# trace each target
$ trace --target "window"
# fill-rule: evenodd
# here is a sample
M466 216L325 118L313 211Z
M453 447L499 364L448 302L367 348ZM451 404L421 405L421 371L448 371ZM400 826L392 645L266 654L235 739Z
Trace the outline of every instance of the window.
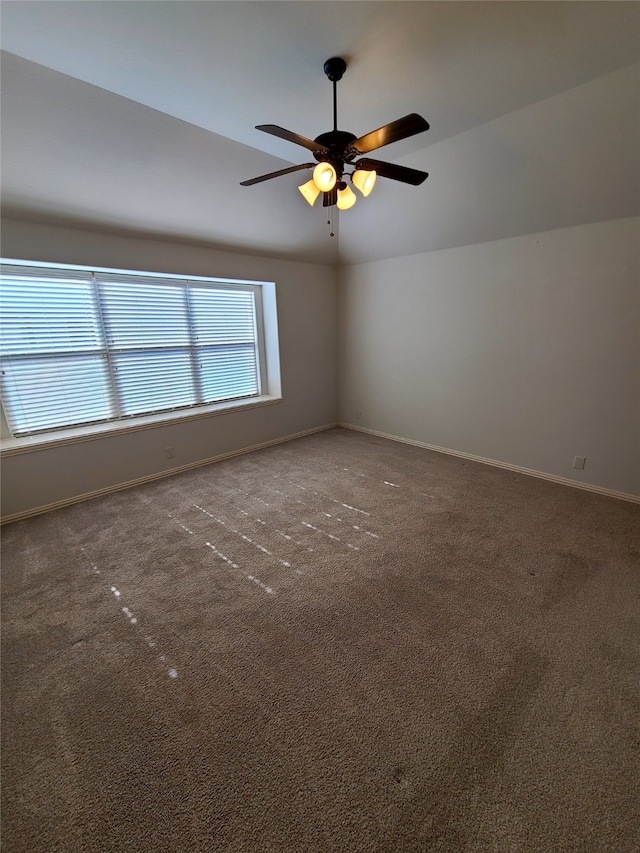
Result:
M135 273L78 267L47 266L9 261L2 263L0 298L1 321L2 401L12 435L19 436L76 426L124 420L149 414L192 409L226 401L253 401L266 391L267 380L261 283Z

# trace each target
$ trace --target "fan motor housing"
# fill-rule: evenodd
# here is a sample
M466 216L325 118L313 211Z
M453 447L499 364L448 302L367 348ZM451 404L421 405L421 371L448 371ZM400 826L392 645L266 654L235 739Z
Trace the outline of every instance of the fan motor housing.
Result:
M315 138L315 141L329 149L329 156L324 152L314 152L314 157L320 162L329 160L336 168L339 163L341 169L346 158L346 153L351 143L357 138L354 134L344 131L334 130L322 134Z

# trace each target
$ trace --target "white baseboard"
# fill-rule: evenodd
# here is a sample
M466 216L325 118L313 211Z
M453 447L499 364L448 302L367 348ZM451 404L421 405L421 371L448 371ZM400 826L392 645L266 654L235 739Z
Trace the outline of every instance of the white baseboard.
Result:
M2 518L1 524L7 524L112 493L130 488L230 458L241 455L337 427L356 431L481 463L564 485L631 502L640 504L640 496L629 494L510 464L382 432L347 423L340 422L327 424L274 439L254 445L225 453L125 482L6 516Z
M337 426L348 429L403 443L481 463L564 485L631 502L640 504L640 496L625 493L555 475L542 472L507 463L462 452L366 428L352 424L340 422Z
M127 489L220 461L293 440L337 427L337 423L328 424L273 439L254 445L214 456L174 468L79 495L3 517L1 521L2 525L21 520L95 498Z

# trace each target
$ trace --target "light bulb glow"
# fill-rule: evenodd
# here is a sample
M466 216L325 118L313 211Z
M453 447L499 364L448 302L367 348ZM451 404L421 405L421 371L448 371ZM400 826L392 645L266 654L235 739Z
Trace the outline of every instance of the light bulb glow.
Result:
M315 168L313 174L313 181L318 189L323 192L328 192L335 186L337 178L336 172L333 166L327 162L320 162Z
M375 184L376 178L377 176L375 171L370 171L359 169L352 174L352 182L366 198L371 192Z
M337 205L340 210L346 210L352 207L355 203L357 198L349 186L345 186L344 189L338 190L337 197Z
M310 206L313 206L320 192L313 179L298 187L298 188L301 193Z

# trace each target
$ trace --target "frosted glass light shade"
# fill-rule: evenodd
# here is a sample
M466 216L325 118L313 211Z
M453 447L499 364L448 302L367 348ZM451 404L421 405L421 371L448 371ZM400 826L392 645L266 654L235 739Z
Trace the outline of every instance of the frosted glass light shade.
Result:
M370 171L359 169L352 174L352 182L366 198L371 192L375 184L376 178L377 176L375 171Z
M337 197L337 207L342 210L346 210L352 207L355 203L357 198L349 186L345 186L343 190L338 190Z
M320 162L315 168L313 174L313 181L318 189L323 192L328 192L335 186L337 178L336 172L333 166L329 163L325 162Z
M313 206L320 192L313 179L298 187L298 188L301 193L310 206Z

